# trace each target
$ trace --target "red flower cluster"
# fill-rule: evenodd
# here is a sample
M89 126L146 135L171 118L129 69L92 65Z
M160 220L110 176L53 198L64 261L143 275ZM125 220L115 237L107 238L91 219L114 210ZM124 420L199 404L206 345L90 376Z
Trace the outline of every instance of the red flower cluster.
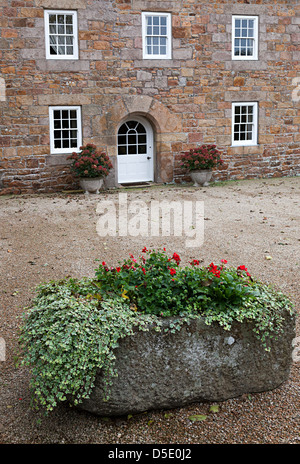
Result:
M211 263L208 267L209 272L213 273L216 277L220 278L220 269L213 263Z
M87 144L86 146L80 147L81 152L78 153L74 152L67 158L72 160L71 170L75 173L74 174L80 177L87 177L91 178L96 177L104 177L108 175L109 171L113 166L107 154L106 153L97 151L97 147L92 144Z
M172 259L174 259L177 265L178 266L181 260L181 259L177 253L174 253Z
M219 165L223 164L223 160L221 158L221 151L217 150L215 145L203 145L197 148L196 148L184 153L181 158L181 166L186 169L190 171L202 169L211 169Z
M242 266L238 266L237 270L240 271L238 270L242 271L246 271L245 272L248 277L252 277L251 276L247 269L244 265L240 265Z

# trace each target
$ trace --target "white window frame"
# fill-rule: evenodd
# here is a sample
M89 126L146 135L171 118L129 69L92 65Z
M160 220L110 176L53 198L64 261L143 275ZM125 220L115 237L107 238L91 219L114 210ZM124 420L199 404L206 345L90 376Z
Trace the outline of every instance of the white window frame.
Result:
M50 154L67 154L79 151L82 144L82 134L81 111L81 106L49 106L49 118L50 140ZM54 130L58 130L54 126L54 112L56 109L61 111L66 110L75 110L77 115L77 147L61 148L55 148L54 134Z
M233 15L232 18L232 60L258 60L258 16L238 15ZM253 54L252 56L244 55L235 55L235 39L237 38L235 32L236 32L235 27L235 21L236 19L245 20L253 20L254 22L253 50ZM245 39L249 39L249 37L245 37Z
M171 25L172 20L171 13L157 12L142 12L142 37L143 55L143 59L172 59L172 23ZM147 16L158 17L166 17L166 54L149 54L147 50Z
M73 60L78 59L78 26L77 11L73 10L45 10L44 13L45 37L46 59L63 60ZM50 54L50 40L49 17L51 15L71 15L73 18L73 34L69 34L73 37L73 54L67 55L69 54L55 55Z
M258 145L258 102L233 102L232 105L232 146L243 146ZM236 123L235 118L236 114L235 110L237 106L253 106L253 120L250 124L252 124L252 138L249 140L234 140L235 132L235 125ZM241 121L240 124L249 124L248 121L244 122Z

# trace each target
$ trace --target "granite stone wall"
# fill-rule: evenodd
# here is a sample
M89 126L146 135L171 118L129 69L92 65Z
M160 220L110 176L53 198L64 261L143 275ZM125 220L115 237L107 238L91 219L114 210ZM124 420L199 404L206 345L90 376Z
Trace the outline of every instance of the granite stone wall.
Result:
M203 143L214 143L224 152L225 165L213 176L217 180L300 175L300 67L299 63L300 7L298 0L189 1L91 0L64 0L63 4L58 0L0 0L0 193L9 193L55 191L68 188L76 188L77 182L70 176L66 153L50 154L48 106L57 105L80 105L82 113L82 134L84 143L91 141L107 151L116 167L117 127L130 116L141 115L148 119L154 129L155 182L179 182L189 180L179 167L179 157L181 152ZM45 46L44 9L77 9L78 17L79 60L46 60ZM172 14L172 58L167 60L143 60L141 11L168 12ZM259 43L258 60L232 60L231 51L232 16L236 14L255 15L259 17ZM258 145L233 147L231 134L232 102L259 102ZM117 175L115 167L107 181L108 186L117 186Z

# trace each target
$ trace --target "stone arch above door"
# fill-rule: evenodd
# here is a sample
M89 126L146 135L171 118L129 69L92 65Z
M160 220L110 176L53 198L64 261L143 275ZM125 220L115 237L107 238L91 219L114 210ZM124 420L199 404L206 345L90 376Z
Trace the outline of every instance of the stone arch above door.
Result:
M146 96L124 96L116 99L114 104L101 116L95 117L94 122L93 131L101 146L105 148L112 161L115 168L108 177L106 182L109 187L118 186L117 177L117 131L121 123L132 116L139 115L147 119L152 125L154 133L155 155L155 182L171 182L173 179L173 160L172 143L177 142L187 143L187 134L183 132L182 127L181 115L174 114L164 105L152 97Z

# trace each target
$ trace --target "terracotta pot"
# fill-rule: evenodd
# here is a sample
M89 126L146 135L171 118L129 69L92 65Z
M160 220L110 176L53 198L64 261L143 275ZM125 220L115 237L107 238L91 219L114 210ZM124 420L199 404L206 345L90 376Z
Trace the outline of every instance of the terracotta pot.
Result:
M79 182L81 187L85 192L85 194L94 193L98 194L103 184L103 178L80 178Z
M209 185L209 182L212 176L212 171L208 169L208 170L191 171L190 174L191 177L194 183L194 185L195 187L204 186L204 187Z

